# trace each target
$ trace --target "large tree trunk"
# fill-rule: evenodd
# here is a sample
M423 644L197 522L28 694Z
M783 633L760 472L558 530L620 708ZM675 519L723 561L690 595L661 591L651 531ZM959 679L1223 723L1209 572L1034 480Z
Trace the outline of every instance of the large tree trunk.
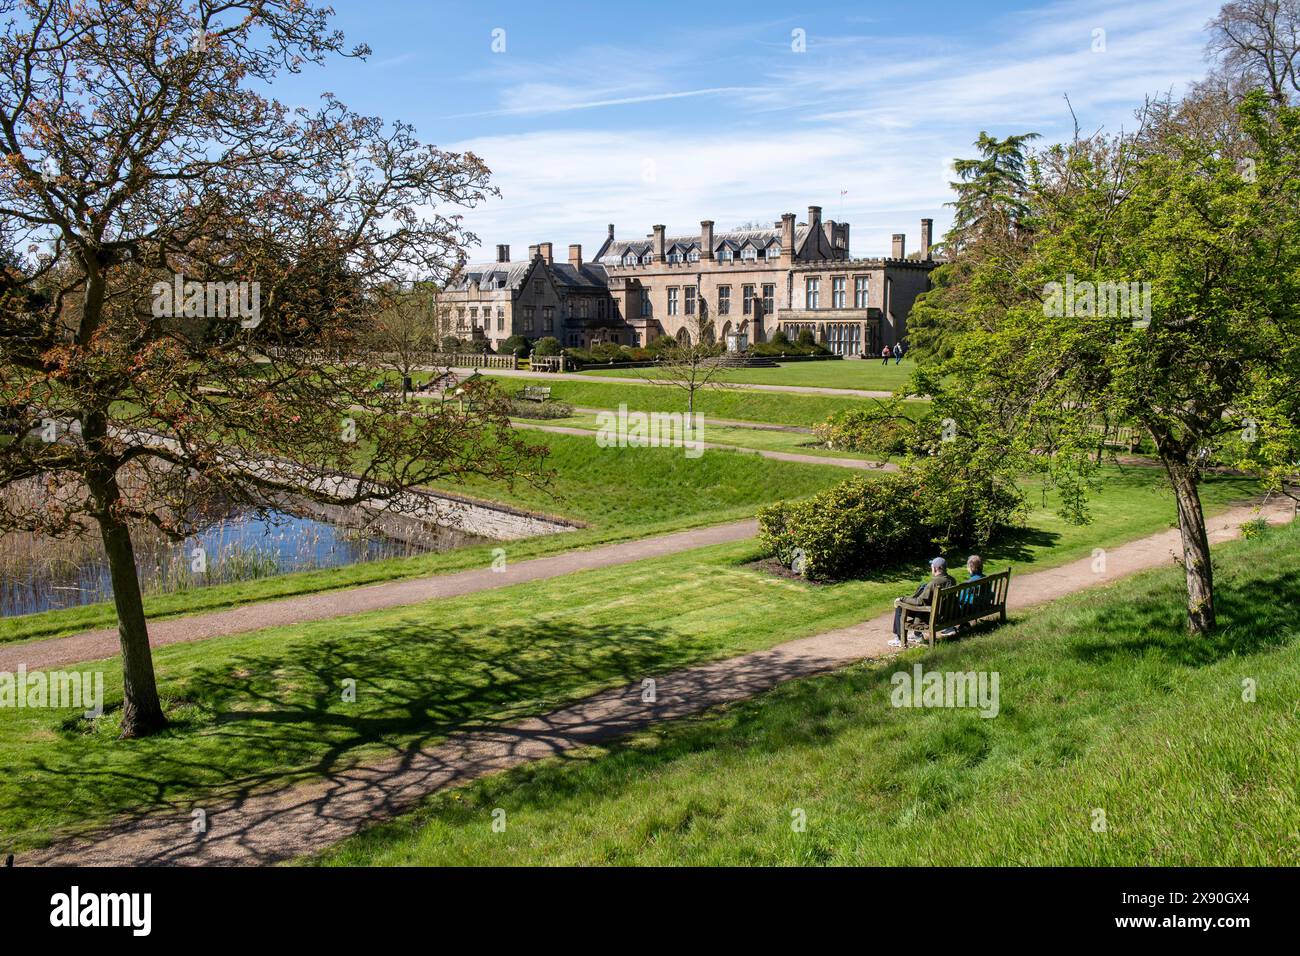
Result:
M1211 557L1203 510L1198 491L1195 469L1184 462L1165 462L1176 496L1187 591L1188 631L1193 635L1206 635L1216 628Z
M112 510L119 493L116 480L111 474L90 482L92 492L97 502L97 519L109 567L116 611L119 623L119 639L122 658L124 702L120 736L127 738L146 736L164 727L166 722L158 696L138 575L129 528Z

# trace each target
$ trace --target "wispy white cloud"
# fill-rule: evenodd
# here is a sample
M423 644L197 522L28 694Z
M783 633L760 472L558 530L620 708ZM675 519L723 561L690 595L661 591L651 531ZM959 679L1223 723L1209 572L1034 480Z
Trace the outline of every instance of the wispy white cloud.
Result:
M494 110L458 115L452 118L468 116L537 115L624 105L640 104L679 99L743 92L743 87L718 87L591 99L570 99L574 91L569 89L546 84L529 84L511 92L507 99L516 105Z
M681 232L694 231L703 217L723 227L752 219L771 220L812 203L825 206L824 216L851 221L854 254L875 254L887 250L891 233L905 230L914 246L920 217L933 217L940 232L947 226L951 158L968 154L980 129L1001 134L1035 129L1049 141L1067 136L1072 127L1066 93L1085 128L1119 129L1146 95L1181 87L1204 72L1202 27L1217 9L1217 0L1068 1L1000 16L978 39L935 32L912 38L866 36L860 24L832 45L809 30L807 54L765 52L746 63L716 34L677 44L661 63L643 49L574 51L575 69L517 59L494 70L505 129L456 144L484 156L503 195L465 217L486 243L599 243L612 219L623 235L645 235L656 222ZM646 63L648 56L662 68L613 85L602 73L611 63ZM509 123L552 115L568 117L564 129L509 128ZM734 81L695 89L672 82L688 75ZM701 70L711 49L732 68ZM572 120L599 107L584 128L572 128ZM1104 50L1093 52L1096 29L1105 30ZM782 23L767 30L767 38L790 29Z

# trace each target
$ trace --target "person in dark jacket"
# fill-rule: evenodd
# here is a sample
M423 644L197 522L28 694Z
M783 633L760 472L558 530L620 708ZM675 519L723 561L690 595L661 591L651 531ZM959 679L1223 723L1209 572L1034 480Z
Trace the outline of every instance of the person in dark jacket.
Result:
M891 646L902 646L904 642L903 628L909 618L914 617L928 616L933 594L936 589L956 586L956 581L948 574L946 560L942 557L936 557L930 561L931 578L918 587L910 597L896 599L893 630L895 637L889 642ZM907 636L911 641L919 642L923 639L920 631L913 631Z

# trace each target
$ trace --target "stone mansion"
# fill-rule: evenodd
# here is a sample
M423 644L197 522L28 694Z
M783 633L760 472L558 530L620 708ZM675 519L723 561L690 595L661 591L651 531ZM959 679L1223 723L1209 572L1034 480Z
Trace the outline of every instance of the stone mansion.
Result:
M603 342L644 346L662 334L690 341L702 317L710 320L720 342L736 331L750 342L764 342L779 328L792 339L806 329L837 355L874 356L905 338L907 317L915 298L929 288L929 273L938 263L931 257L932 219L921 219L919 254L905 256L905 234L894 234L889 257L853 259L849 257L849 224L822 219L820 206L809 206L806 223L787 212L772 228L715 233L713 221L702 221L698 235L668 236L660 224L644 239L618 240L613 226L593 258L584 261L582 245L569 245L567 261L556 261L550 241L529 247L527 259L511 260L508 246L497 245L496 262L460 265L442 295L443 322L450 333L497 347L513 334L533 339L554 335L566 347L586 347Z

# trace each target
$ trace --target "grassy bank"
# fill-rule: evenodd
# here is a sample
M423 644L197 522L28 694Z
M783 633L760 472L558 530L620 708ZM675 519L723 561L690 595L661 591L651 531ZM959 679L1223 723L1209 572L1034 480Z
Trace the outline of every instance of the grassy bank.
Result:
M804 387L840 388L874 391L892 391L906 384L915 366L909 358L897 365L892 358L887 366L876 360L830 360L795 362L780 365L775 368L755 368L727 370L721 373L722 380L733 383L784 385ZM623 377L636 378L648 370L643 370L593 367L580 373L596 377Z
M38 844L56 829L94 823L126 809L174 805L186 813L194 800L212 801L327 773L439 741L456 728L543 712L582 695L678 667L760 648L868 618L887 609L893 596L911 590L922 571L905 567L826 587L773 578L753 567L755 544L744 542L436 602L158 649L155 654L160 688L174 723L167 732L146 740L123 742L114 739L121 688L117 661L98 662L78 669L104 672L109 713L92 726L68 711L0 708L0 835L0 849ZM1098 501L1098 522L1088 528L1063 527L1048 513L1036 514L1032 528L989 552L990 567L1045 568L1168 526L1174 506L1146 475L1112 483L1113 490ZM356 680L357 701L341 702L343 680ZM1215 491L1222 498L1240 496L1243 487L1226 483Z
M485 481L446 486L446 490L584 522L586 529L503 544L509 560L519 560L579 547L586 547L752 516L760 505L777 497L802 497L843 480L843 469L771 460L725 451L709 451L697 459L686 459L681 449L602 449L590 438L533 432L528 440L551 448L550 464L557 474L548 488L519 485L512 489ZM496 543L446 552L279 576L147 597L146 611L151 620L265 600L411 577L489 566ZM0 643L49 637L117 624L111 602L0 620Z
M353 865L685 864L760 865L1294 865L1300 862L1296 817L1300 809L1300 734L1296 734L1293 689L1300 680L1300 579L1291 571L1300 555L1300 526L1218 550L1220 632L1205 640L1185 635L1181 572L1172 567L1060 602L1001 629L897 660L799 681L710 717L664 726L617 744L518 769L430 799L420 811L344 842L320 862ZM988 720L972 709L894 707L892 675L920 663L926 671L978 672L999 675L999 712ZM509 825L499 834L488 826L494 809L503 808ZM1254 700L1242 699L1247 681L1258 689Z
M835 412L861 407L872 400L845 396L756 391L736 388L710 388L697 391L695 408L708 418L727 419L750 422L810 426L818 425ZM650 412L656 411L681 412L686 411L686 392L676 386L618 382L603 382L595 375L590 382L539 377L497 377L507 391L513 392L533 384L550 386L553 399L581 407L616 409L620 403L626 403L630 410ZM922 400L906 403L919 414L928 404Z

